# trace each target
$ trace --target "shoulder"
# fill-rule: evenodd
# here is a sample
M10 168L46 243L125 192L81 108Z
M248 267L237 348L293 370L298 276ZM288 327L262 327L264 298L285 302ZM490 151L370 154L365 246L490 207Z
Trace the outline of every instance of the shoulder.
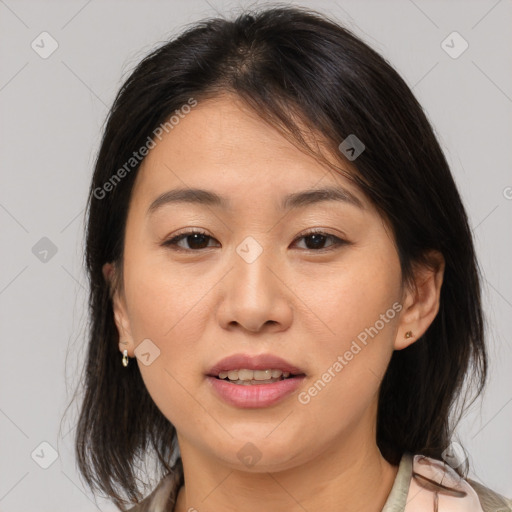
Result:
M434 498L441 504L445 504L447 510L452 510L451 506L456 506L455 510L464 510L480 512L512 512L512 500L469 478L463 478L451 467L443 461L417 454L413 456L412 472L409 491L409 500L414 499L415 507L424 502L424 508L428 511L427 503L431 502L433 492L438 497ZM440 505L439 511L443 509Z
M477 494L483 510L485 512L512 512L512 499L506 498L506 497L471 479L467 479L468 482Z
M174 505L174 503L170 504L169 503L173 485L173 479L171 473L162 478L154 490L140 502L128 510L128 512L171 512L172 508L169 507Z
M184 481L181 459L179 459L174 471L164 476L152 492L140 502L128 510L128 512L173 512L178 492Z

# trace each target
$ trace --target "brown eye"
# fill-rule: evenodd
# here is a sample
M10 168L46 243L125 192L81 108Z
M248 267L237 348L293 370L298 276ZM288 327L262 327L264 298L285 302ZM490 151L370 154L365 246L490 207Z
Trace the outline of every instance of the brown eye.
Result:
M329 250L340 246L348 244L348 242L334 235L320 231L311 231L313 232L306 233L296 239L296 240L300 240L304 239L306 241L305 245L306 245L305 249L315 251ZM330 240L332 243L325 248L325 244L327 240Z
M193 251L208 248L208 242L215 239L206 233L201 231L191 231L180 234L163 243L164 246L173 246L179 250L189 250ZM183 240L188 246L179 245Z
M163 243L164 246L172 246L173 249L187 251L199 251L213 246L208 244L215 239L203 231L188 231L180 234ZM331 250L343 245L347 245L349 242L331 234L320 231L313 231L304 234L296 239L296 241L304 239L306 247L303 249L317 252ZM325 246L328 241L332 242L329 245ZM181 243L185 241L185 246Z

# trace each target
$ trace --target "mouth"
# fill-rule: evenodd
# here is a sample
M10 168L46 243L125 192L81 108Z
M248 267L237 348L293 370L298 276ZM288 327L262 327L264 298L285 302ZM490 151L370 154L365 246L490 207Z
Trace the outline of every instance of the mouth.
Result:
M243 374L247 370L240 370L241 375L235 375L239 373L237 370L232 370L224 377L224 371L219 375L207 375L207 382L214 393L219 398L225 403L231 406L242 409L264 408L268 407L275 406L298 391L306 378L305 374L287 374L279 370L275 370L282 374L277 377L261 380L250 378L244 379L252 376ZM229 375L232 373L233 380L230 380ZM241 379L238 377L245 377Z
M211 377L237 385L254 385L269 384L298 377L305 377L305 373L298 373L284 372L278 369L257 370L243 369L237 370L233 370L220 372L218 375L208 375Z
M234 354L219 361L215 364L207 371L206 376L219 380L238 385L252 385L271 384L285 380L288 380L306 376L306 372L282 358L278 356L270 354L260 354L256 355L244 354Z

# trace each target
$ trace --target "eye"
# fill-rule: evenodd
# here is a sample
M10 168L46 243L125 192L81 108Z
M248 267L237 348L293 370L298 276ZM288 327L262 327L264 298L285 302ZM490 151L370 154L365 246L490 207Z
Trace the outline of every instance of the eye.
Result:
M216 240L205 232L200 230L195 230L182 233L164 242L162 245L167 246L172 246L178 250L191 250L193 251L208 248L208 240ZM183 241L188 243L190 247L184 247L178 244Z
M202 230L193 230L182 233L164 242L162 246L172 246L175 250L194 251L199 251L203 249L209 248L208 242L215 239ZM347 245L349 242L331 234L318 230L312 230L296 238L294 242L302 239L307 240L305 249L317 252L325 250L330 250L343 245ZM326 240L331 240L331 245L324 247ZM189 247L183 247L180 243L185 241Z
M343 245L347 245L349 242L334 235L324 232L320 230L312 230L301 235L295 240L301 240L303 239L310 242L306 242L306 250L312 250L315 252L326 250L331 250ZM330 246L324 247L325 241L330 239L332 242Z

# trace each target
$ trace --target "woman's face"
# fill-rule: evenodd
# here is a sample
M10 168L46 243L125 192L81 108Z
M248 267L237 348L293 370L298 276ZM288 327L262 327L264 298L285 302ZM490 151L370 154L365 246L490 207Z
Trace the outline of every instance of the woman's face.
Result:
M200 103L155 145L143 162L135 183L127 220L124 253L124 290L113 299L116 323L130 356L136 359L147 389L160 410L177 429L181 450L194 450L238 469L252 456L260 459L255 468L278 470L304 463L334 446L357 442L374 439L378 388L398 339L403 339L401 273L397 251L381 217L363 194L349 180L329 170L298 149L232 97L226 96ZM290 394L264 402L258 392L243 385L224 383L237 393L249 393L244 403L233 403L219 394L208 374L213 365L232 354L271 354L282 358L305 374ZM222 197L222 204L204 201L196 191L192 201L153 202L163 194L175 190L203 189ZM320 195L285 201L285 197L330 187L341 191L338 201ZM206 235L182 237L171 244L165 242L194 230ZM268 385L279 390L284 384L259 384L259 390ZM313 229L324 235L311 235Z

